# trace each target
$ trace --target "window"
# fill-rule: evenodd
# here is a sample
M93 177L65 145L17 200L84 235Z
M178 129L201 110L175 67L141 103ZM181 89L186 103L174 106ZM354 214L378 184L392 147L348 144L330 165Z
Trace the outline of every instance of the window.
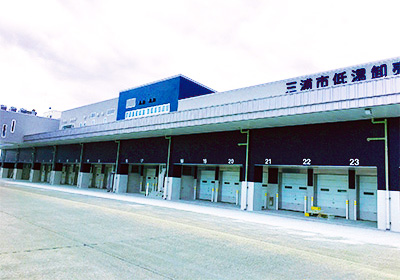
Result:
M103 123L107 123L107 119L106 116L103 120Z
M16 125L16 121L14 118L11 122L10 132L13 133L15 132Z
M6 136L7 125L5 124L3 124L2 128L1 137L3 138L7 137Z
M133 98L126 100L126 109L132 108L136 107L136 98Z
M63 129L67 129L74 128L74 124L67 124L69 125L65 125L61 128Z
M76 122L77 119L75 117L70 119L70 123L75 122Z
M89 117L92 118L96 117L96 112L92 112Z
M112 108L107 110L107 115L111 115L114 114L115 110L116 109Z

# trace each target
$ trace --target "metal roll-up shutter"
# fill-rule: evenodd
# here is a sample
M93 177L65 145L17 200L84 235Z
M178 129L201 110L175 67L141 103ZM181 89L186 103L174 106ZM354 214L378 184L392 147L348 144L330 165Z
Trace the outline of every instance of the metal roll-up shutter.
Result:
M360 176L359 187L360 187L359 194L360 219L362 220L377 221L377 176Z
M222 202L235 203L236 201L236 191L238 191L238 196L240 193L240 171L223 171L222 175L221 190L221 196L220 201Z
M307 174L289 173L282 173L282 187L281 198L282 204L281 208L286 210L303 211L304 209L304 198L307 194Z
M326 213L344 217L346 216L346 201L348 198L348 175L327 175L319 174L317 182L317 202L322 211Z
M198 197L199 199L210 200L211 200L212 191L212 187L213 189L215 185L215 171L213 170L201 170L200 175L200 185Z

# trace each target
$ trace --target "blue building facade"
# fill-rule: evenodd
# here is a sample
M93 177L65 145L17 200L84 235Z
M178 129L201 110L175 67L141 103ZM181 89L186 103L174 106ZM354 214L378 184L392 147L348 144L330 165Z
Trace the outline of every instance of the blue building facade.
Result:
M170 78L157 82L120 92L118 103L117 120L131 119L167 113L177 111L178 107L178 101L184 99L197 96L209 94L214 92L213 90L179 74L178 76Z

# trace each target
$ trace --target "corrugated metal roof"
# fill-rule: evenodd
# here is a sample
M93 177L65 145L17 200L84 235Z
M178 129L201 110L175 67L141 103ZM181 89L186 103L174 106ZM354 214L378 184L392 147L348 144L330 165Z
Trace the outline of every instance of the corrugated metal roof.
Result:
M317 89L305 92L266 97L258 99L196 109L179 111L167 114L122 121L87 127L77 128L26 136L24 140L26 144L58 142L85 142L94 140L136 138L169 135L196 133L215 131L232 130L242 128L254 128L330 122L365 119L364 108L373 108L375 117L393 117L400 116L400 75L390 77L337 86L324 89Z

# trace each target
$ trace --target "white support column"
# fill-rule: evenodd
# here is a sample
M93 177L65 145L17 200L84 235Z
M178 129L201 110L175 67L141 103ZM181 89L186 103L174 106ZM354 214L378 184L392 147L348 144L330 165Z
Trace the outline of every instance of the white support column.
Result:
M276 193L276 199L275 204L276 210L279 210L279 193Z
M167 180L166 189L167 187L166 199L169 200L179 200L180 198L181 180L181 178L172 177L168 177Z
M350 220L355 220L355 217L357 217L357 205L354 205L354 201L358 200L357 199L357 193L356 189L349 189L348 192L348 205L345 206L348 207L348 216Z
M77 187L80 188L87 188L89 187L90 179L91 174L89 173L79 172L78 177Z
M40 170L37 170L31 169L30 174L29 181L32 182L39 182L40 180Z
M51 171L50 180L50 184L52 185L56 185L61 184L62 172L63 171L53 171L55 170Z
M21 180L22 178L22 169L14 168L13 179L16 180Z
M248 206L249 195L248 194L248 187L247 182L241 182L241 206L241 210L247 210Z
M346 200L346 219L349 219L349 200Z
M165 177L164 182L164 188L163 195L163 199L168 200L166 199L171 200L168 197L168 192L170 187L169 185L171 184L170 179L170 177Z
M215 182L215 189L214 198L214 202L218 202L219 185L219 181L217 179Z
M354 220L357 220L357 202L358 201L354 200L354 206L353 210L354 214Z
M127 192L128 180L128 175L126 174L116 174L115 177L114 185L115 193L125 193Z
M2 167L1 169L0 178L6 178L8 177L9 169L10 168L6 168Z
M241 195L240 193L241 198L240 203L241 201L241 210L254 211L261 211L264 204L264 199L263 192L262 183L248 182L242 182ZM245 199L244 196L248 196Z
M304 213L307 213L307 196L304 196Z
M391 215L390 215L392 220L391 221L391 231L398 232L400 232L400 191L390 191L391 203Z

